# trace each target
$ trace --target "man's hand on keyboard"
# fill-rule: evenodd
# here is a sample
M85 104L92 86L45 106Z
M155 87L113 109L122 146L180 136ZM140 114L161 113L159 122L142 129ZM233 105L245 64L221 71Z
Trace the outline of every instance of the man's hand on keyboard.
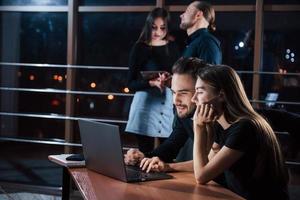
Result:
M150 172L150 171L159 172L163 172L167 171L168 167L168 164L164 162L158 157L153 157L151 158L146 158L142 159L141 164L140 162L140 167L141 167L143 171Z
M137 149L136 148L132 148L127 151L127 152L124 156L124 161L126 165L133 165L133 166L141 162L141 160L145 157L143 153Z

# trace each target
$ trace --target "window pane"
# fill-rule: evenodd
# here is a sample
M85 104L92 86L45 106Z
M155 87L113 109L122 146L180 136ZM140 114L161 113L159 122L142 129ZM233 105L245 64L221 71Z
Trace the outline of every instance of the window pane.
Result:
M79 1L80 5L90 6L94 5L99 6L106 5L110 6L117 5L154 5L156 4L156 0L113 0L115 1L107 0L100 0L102 1L96 0L81 0L83 1Z
M21 12L23 13L15 12L1 12L0 16L1 36L1 41L0 45L1 55L0 62L14 62L37 63L47 63L66 64L67 29L67 13L33 13Z
M126 88L127 80L127 76L128 70L112 70L94 69L90 70L84 69L80 69L75 72L78 74L76 84L76 90L87 91L111 92L125 93L124 92L124 88Z
M83 13L80 18L79 25L81 34L79 37L78 60L79 64L92 65L127 66L130 49L139 36L146 17L147 13Z
M236 4L240 5L251 4L255 4L256 1L254 0L245 0L241 1L231 0L210 0L212 1L208 1L213 5L232 5ZM166 0L166 5L188 5L193 1L188 0Z
M77 95L76 98L76 104L75 115L79 117L83 117L104 118L116 120L127 120L128 116L129 109L131 102L132 98L130 97L123 96L109 95L98 96L84 95Z
M281 72L277 75L265 75L261 76L262 82L261 80L260 98L264 100L285 101L300 102L300 61L299 57L300 53L300 46L299 48L300 41L299 37L300 31L300 21L299 23L300 12L266 12L264 16L264 22L265 26L264 39L263 71L272 72ZM289 105L270 103L268 103L264 106L285 108L287 110L300 113L300 106L294 105ZM286 73L298 73L298 75L286 75ZM277 23L271 23L275 21Z
M264 4L299 4L299 0L264 0Z
M29 6L34 5L65 5L67 4L67 0L1 0L0 5L6 5L4 6L13 5L24 5Z
M7 137L20 138L40 140L55 140L59 139L64 140L64 126L65 120L59 119L50 119L30 117L19 117L0 115L1 124L1 128L0 137Z
M39 67L17 66L17 67L10 65L0 65L0 81L1 87L25 88L32 88L43 89L47 88L60 89L66 89L66 68L55 68Z

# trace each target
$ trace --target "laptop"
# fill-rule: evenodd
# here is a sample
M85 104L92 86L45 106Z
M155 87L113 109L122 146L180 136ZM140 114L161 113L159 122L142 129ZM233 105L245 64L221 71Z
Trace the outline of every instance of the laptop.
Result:
M80 133L86 167L91 170L95 171L101 174L126 182L137 182L153 180L169 179L173 177L165 173L157 172L152 172L148 173L144 172L138 167L130 166L126 166L124 162L121 139L118 126L109 124L92 121L82 120L78 120L79 122Z

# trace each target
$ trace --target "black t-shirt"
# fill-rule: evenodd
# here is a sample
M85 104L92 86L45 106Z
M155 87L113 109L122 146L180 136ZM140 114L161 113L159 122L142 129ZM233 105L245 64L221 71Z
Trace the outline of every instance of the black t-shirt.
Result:
M228 128L225 131L220 124L216 123L214 127L215 131L215 142L219 144L222 148L225 144L225 146L231 149L237 150L243 152L243 156L235 163L228 169L223 173L225 180L225 186L234 192L248 199L288 199L287 190L286 186L278 186L283 184L274 182L267 171L263 171L263 176L258 179L253 177L253 174L255 169L257 156L260 152L259 153L259 148L260 136L255 125L251 121L246 119L243 119L233 124ZM266 163L264 164L268 165L271 163Z

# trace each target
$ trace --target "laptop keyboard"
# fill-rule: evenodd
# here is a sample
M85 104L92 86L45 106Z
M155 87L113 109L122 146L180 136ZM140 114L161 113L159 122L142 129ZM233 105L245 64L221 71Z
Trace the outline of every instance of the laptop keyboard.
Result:
M147 173L147 172L140 170L142 169L136 166L126 166L127 179L130 181L139 181L154 180L167 179L172 178L172 176L165 173L159 172L151 172Z
M126 166L126 171L128 176L133 177L133 176L136 177L147 177L148 174L151 174L143 171L142 170L142 169L136 166Z
M141 180L152 179L156 177L159 173L153 172L148 173L141 170L142 169L136 166L126 166L127 177L131 179L136 179Z

